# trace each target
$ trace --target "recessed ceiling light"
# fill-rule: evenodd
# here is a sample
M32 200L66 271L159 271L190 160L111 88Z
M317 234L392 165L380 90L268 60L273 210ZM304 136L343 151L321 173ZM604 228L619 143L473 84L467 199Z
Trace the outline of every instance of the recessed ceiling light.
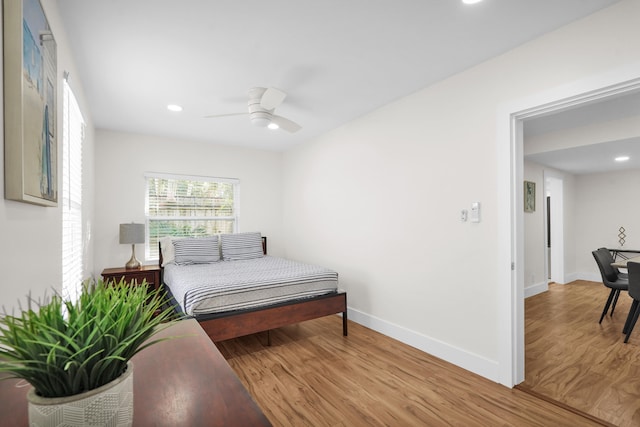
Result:
M279 129L279 126L275 123L271 122L267 127L272 130Z
M167 109L171 111L178 112L182 111L183 108L181 106L174 104L169 104L168 106L167 104Z
M465 4L475 4L480 2L483 0L463 0L461 1Z
M615 161L620 162L628 161L631 158L628 156L619 156L614 159Z

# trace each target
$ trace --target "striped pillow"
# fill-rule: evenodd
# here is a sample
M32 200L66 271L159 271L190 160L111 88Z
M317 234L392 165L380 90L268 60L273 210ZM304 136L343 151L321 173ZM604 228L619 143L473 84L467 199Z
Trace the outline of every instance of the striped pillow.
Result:
M218 236L211 236L213 237L199 238L191 238L174 240L173 242L175 253L175 263L181 265L195 264L212 263L220 260L220 257L218 245Z
M253 232L249 233L242 233L221 235L221 242L222 256L223 260L227 261L260 258L264 256L262 244L262 238L260 232Z

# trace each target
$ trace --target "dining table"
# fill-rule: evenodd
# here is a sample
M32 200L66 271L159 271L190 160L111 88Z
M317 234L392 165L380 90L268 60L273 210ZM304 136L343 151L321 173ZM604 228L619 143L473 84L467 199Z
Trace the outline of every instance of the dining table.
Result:
M610 264L614 267L619 268L627 268L627 262L636 262L640 263L640 256L630 258L626 259L620 259Z

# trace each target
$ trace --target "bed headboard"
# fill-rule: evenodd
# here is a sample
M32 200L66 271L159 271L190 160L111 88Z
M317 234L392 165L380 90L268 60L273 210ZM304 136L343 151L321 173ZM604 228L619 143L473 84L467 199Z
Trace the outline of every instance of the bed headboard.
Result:
M158 241L159 261L159 265L162 270L163 261L163 258L162 249L160 241ZM267 237L265 236L261 236L262 242L262 246L264 255L267 255Z

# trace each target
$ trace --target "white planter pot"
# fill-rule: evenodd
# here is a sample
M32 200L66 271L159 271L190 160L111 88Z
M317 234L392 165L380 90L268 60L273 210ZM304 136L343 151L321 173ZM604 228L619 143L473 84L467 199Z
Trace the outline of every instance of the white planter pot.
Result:
M27 393L29 422L30 426L35 427L73 426L92 427L104 426L115 427L131 426L133 418L133 365L129 361L125 373L120 377L96 389L72 396L53 398L44 398L37 395L33 388Z

